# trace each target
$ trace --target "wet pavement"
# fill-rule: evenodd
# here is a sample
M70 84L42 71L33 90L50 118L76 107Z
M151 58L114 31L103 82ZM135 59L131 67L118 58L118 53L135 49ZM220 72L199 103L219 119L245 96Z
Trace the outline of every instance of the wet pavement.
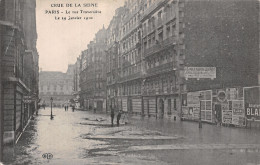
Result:
M143 118L139 116L134 116L129 119L129 123L125 124L122 118L120 127L111 127L109 115L101 114L93 114L92 112L80 111L66 111L57 108L53 108L54 120L50 120L50 108L40 109L39 114L27 127L16 145L13 159L8 160L5 164L49 164L58 165L111 164L152 164L156 165L161 164L186 165L218 165L222 164L235 165L260 165L260 131L237 128L218 127L214 125L204 124L202 129L197 128L199 123L183 121L174 121L170 119Z

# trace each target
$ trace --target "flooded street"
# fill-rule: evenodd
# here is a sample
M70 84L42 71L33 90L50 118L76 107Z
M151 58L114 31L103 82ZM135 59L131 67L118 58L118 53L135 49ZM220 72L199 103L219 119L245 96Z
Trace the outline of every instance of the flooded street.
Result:
M168 119L142 118L139 116L133 116L128 124L121 123L120 127L111 127L109 115L101 114L93 114L92 112L80 111L71 112L73 110L66 111L57 108L53 108L54 120L50 120L50 108L39 109L39 115L34 118L25 130L15 148L14 160L9 160L4 164L51 164L55 165L86 164L150 164L203 165L211 164L216 165L222 164L237 165L255 165L260 164L260 132L253 130L249 130L237 128L232 128L218 127L214 125L203 124L203 128L199 131L198 123L175 121ZM48 158L48 154L53 156Z

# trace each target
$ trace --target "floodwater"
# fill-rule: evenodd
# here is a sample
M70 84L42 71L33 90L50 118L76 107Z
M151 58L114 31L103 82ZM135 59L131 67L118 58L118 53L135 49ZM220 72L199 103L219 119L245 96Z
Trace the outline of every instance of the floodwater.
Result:
M64 109L53 108L54 119L50 121L50 108L39 109L39 115L34 118L25 130L14 149L14 158L8 158L5 164L43 164L64 165L78 164L76 165L91 164L152 164L197 165L218 165L222 164L235 165L256 165L260 164L260 131L237 128L218 127L214 125L203 124L203 129L198 129L198 123L182 121L175 121L168 119L143 118L136 116L129 118L129 123L126 124L121 121L120 127L111 127L109 115L101 114L93 114L92 112L80 111L64 111Z

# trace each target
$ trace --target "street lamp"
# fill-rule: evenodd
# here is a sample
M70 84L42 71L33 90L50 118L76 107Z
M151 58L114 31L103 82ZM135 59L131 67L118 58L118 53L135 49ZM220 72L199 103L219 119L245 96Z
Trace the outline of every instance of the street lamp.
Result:
M202 97L203 97L201 93L200 94L198 97L199 97L199 109L200 107L199 112L199 128L202 128L201 113L201 101Z
M51 102L51 114L50 118L52 121L53 117L52 110L52 104L53 100L52 96L50 100Z
M176 74L177 68L174 67L173 69L174 73L174 90L177 91L176 86L176 82L177 78ZM174 121L176 121L176 116L174 114ZM183 117L181 116L180 116L181 118ZM181 98L180 101L181 103ZM175 65L175 64L174 63L174 65ZM180 90L180 89L179 88L179 90ZM179 95L179 97L180 97L180 96Z

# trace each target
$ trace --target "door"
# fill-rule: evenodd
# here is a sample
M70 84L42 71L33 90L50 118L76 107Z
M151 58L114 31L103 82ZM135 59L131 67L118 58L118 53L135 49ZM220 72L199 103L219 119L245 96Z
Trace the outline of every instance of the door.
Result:
M216 104L215 107L216 116L216 120L218 123L222 122L222 114L221 111L222 113L221 109L221 105L220 104Z

